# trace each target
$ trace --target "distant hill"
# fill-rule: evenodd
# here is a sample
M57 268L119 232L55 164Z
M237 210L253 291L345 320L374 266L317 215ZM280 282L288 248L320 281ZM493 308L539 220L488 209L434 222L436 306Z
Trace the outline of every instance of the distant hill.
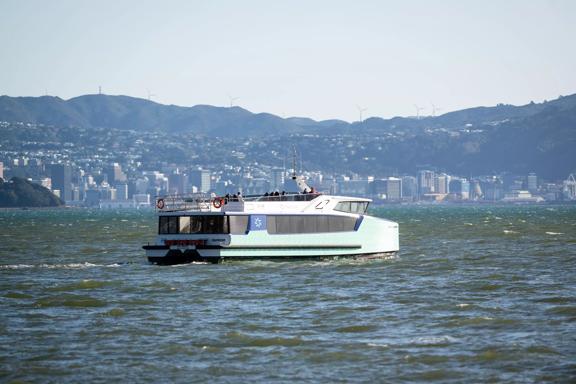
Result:
M206 105L187 107L164 105L147 100L125 96L87 95L65 100L55 97L0 97L0 121L40 123L49 126L39 130L21 129L16 126L0 128L0 142L18 149L18 143L54 143L69 142L84 147L103 141L102 131L157 132L171 137L165 140L181 143L183 136L207 135L231 140L228 147L219 148L219 158L213 160L233 162L233 158L225 159L229 150L236 150L237 137L261 138L260 145L283 154L288 142L296 144L303 151L310 154L307 161L319 169L347 169L364 174L387 174L391 170L412 173L425 166L462 174L488 174L507 171L523 174L534 172L552 178L561 178L576 170L576 94L549 101L518 106L500 104L492 107L476 107L448 113L435 117L396 117L389 119L373 117L360 122L349 123L341 120L318 121L304 117L292 117L284 119L269 113L256 114L239 107L217 107ZM172 150L167 152L156 144L146 152L150 158L170 162L193 155L190 143L176 152ZM205 143L200 143L195 152L207 160L216 152L213 148L204 153ZM90 129L79 137L76 133L78 127Z
M239 107L228 108L205 105L199 105L191 107L183 107L172 105L163 105L147 100L125 96L93 95L87 95L65 100L52 96L35 97L0 97L0 120L11 122L17 121L60 126L75 126L89 128L112 128L130 130L159 131L176 133L185 131L218 136L255 136L297 132L303 129L300 126L277 116L265 113L255 114Z
M269 113L256 114L239 107L218 107L207 105L199 105L188 107L161 104L148 100L125 96L116 96L96 94L80 96L67 100L52 96L32 97L18 97L0 96L0 120L11 122L26 122L60 126L74 126L88 128L113 128L125 130L161 131L169 133L188 132L215 136L252 137L275 135L285 135L303 132L323 134L369 133L373 134L402 131L417 132L432 128L458 129L466 125L479 126L523 119L548 111L569 111L576 107L576 95L562 97L552 101L541 103L531 103L523 106L499 105L492 107L478 107L452 112L436 117L425 117L420 119L396 117L391 119L385 119L374 117L361 122L349 123L339 120L316 121L305 117L292 117L285 119Z
M60 206L64 203L48 189L36 184L30 182L22 178L14 177L9 181L7 182L0 178L0 207L53 207Z

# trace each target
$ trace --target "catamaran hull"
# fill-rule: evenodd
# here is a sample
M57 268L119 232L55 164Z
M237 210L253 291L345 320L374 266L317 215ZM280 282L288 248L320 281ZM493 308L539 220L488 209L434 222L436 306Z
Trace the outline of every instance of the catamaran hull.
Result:
M326 233L287 235L272 235L264 231L252 231L244 235L233 235L211 236L207 239L199 235L185 237L189 241L200 241L203 245L165 245L175 242L182 242L182 237L174 236L161 239L161 245L148 245L144 247L148 261L157 264L168 265L195 262L207 262L216 263L228 260L245 260L262 259L267 260L357 258L378 258L389 257L396 254L399 249L398 234L398 223L366 216L359 227L354 232Z
M227 261L242 260L274 260L278 261L297 260L328 260L348 258L355 259L378 259L394 257L397 253L396 251L388 252L359 254L341 253L304 254L294 255L286 255L286 252L281 253L275 252L269 252L265 254L259 252L256 254L247 250L243 256L233 255L226 255L226 251L220 252L217 254L202 252L202 250L188 250L184 251L178 250L168 250L163 256L148 256L148 261L155 264L162 265L171 265L192 263L196 262L213 263L215 264Z

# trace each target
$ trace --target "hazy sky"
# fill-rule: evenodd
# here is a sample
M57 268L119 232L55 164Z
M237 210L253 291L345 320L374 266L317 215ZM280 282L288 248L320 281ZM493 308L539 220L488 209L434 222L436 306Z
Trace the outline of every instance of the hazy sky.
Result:
M474 106L502 103L521 104L576 93L576 1L498 0L490 1L442 0L402 1L251 1L54 1L0 0L0 95L21 96L56 95L66 99L82 94L97 93L100 85L105 94L122 94L146 98L150 92L154 101L187 106L198 104L230 105L230 97L238 98L233 103L255 112L269 112L282 116L304 116L320 119L358 120L357 105L367 109L363 115L385 117L415 115L415 103L424 108L421 114L432 114L432 103L444 112Z

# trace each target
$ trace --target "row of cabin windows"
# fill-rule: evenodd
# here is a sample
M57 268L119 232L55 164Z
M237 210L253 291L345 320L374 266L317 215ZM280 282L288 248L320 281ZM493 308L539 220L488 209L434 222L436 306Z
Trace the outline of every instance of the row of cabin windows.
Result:
M246 233L248 225L249 216L234 216L212 215L197 216L161 216L159 222L159 234L242 234Z
M358 214L362 214L366 213L368 206L369 202L353 201L342 201L344 202L339 202L334 209L335 210L345 212Z
M216 215L207 215L203 216L161 216L159 222L159 234L245 234L248 228L249 216L245 215L240 216ZM351 217L323 215L306 216L302 215L269 215L267 218L267 229L270 234L324 233L331 232L341 232L354 231L358 219Z
M344 232L355 230L357 219L353 217L322 215L306 216L300 215L281 215L277 216L267 216L267 229L270 234L286 234L309 233Z

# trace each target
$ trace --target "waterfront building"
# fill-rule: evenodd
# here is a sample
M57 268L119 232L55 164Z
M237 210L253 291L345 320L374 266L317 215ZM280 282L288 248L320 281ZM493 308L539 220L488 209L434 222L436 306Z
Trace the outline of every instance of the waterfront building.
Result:
M563 182L563 190L564 198L568 200L576 200L576 180L573 174L570 174L567 179Z
M467 179L463 178L451 178L449 183L449 187L450 195L454 197L455 199L460 200L468 200L470 197L470 184Z
M117 184L116 187L117 200L122 201L124 201L128 200L128 184L124 183L120 183L122 184Z
M438 194L447 194L450 192L449 188L450 176L444 173L435 176L434 181L434 192Z
M50 167L51 172L52 188L56 190L60 191L60 198L66 202L72 200L71 166L64 164L52 164Z
M107 177L108 183L111 185L122 182L126 182L127 178L125 173L123 172L121 167L119 163L113 163L113 164L106 168L104 172Z
M378 198L384 200L392 201L396 201L401 200L402 196L402 179L393 177L387 177L389 178L373 180L372 185L372 190L374 195Z
M0 178L3 179L4 179L4 171L3 162L0 162Z
M203 169L198 169L190 171L190 184L196 187L199 192L205 193L211 191L211 174L209 170Z
M501 179L497 177L490 177L481 182L482 188L484 194L483 198L487 201L496 201L500 200L504 198L504 190L503 183Z
M346 179L338 181L338 194L342 195L353 196L367 196L369 189L369 180L347 180Z
M534 193L538 191L538 182L537 175L534 173L529 173L527 177L527 189L532 193Z
M530 191L522 190L517 190L506 193L502 201L509 202L530 202L535 203L544 201L543 197L537 196L533 196Z
M401 178L402 188L402 197L403 199L412 200L417 198L418 194L418 193L417 189L418 185L416 177L412 176L404 176Z
M418 172L418 193L420 196L426 194L435 193L435 184L434 186L435 172L428 170L422 170Z
M475 179L471 181L470 190L470 199L473 200L481 200L483 197L483 193L481 184L479 180Z
M183 194L187 193L189 188L188 183L189 185L189 179L187 175L182 173L177 169L173 173L168 176L169 192L171 194Z

